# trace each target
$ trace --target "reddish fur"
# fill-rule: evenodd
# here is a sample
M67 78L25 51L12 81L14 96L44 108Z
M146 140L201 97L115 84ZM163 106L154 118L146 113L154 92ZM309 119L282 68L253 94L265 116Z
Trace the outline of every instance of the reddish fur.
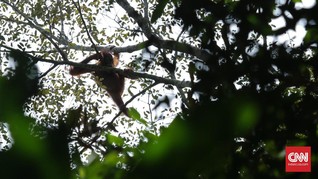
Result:
M71 66L69 71L72 76L76 76L80 75L84 73L91 73L98 78L95 79L104 79L100 82L105 86L106 86L106 90L120 110L127 116L129 116L128 111L121 97L124 90L125 78L125 77L117 73L112 72L98 71L77 67ZM94 54L88 57L81 62L81 63L86 64L90 61L95 59L96 60L100 60L98 64L99 65L114 67L118 66L119 60L119 56L118 54L114 54L114 58L110 53L103 49L100 53Z

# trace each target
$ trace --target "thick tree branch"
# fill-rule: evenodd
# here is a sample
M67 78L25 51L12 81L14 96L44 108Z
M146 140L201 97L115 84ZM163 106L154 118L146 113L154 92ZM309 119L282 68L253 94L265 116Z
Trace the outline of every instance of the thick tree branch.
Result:
M126 0L119 0L115 1L128 13L128 15L134 19L140 28L141 28L145 35L149 40L158 38L158 36L157 36L153 33L151 29L150 22L136 11Z
M24 53L26 56L37 62L44 62L53 64L54 66L63 65L71 65L77 67L85 68L90 69L97 71L115 72L128 78L134 78L134 79L138 78L142 78L151 79L155 81L155 83L161 83L168 84L180 87L181 88L187 87L191 87L191 82L189 81L181 81L172 79L168 79L161 77L144 73L132 72L134 71L126 70L121 70L123 69L109 67L94 65L87 64L77 63L69 61L55 61L41 58L30 55L31 54ZM12 48L2 45L0 45L1 46L10 50L16 50Z
M190 54L197 57L198 58L205 61L209 60L211 58L212 54L207 51L203 50L185 43L183 43L171 40L159 40L152 43L159 48L173 50L185 53Z
M143 42L133 45L121 47L105 46L97 46L97 49L100 50L104 48L105 48L110 51L117 52L117 53L126 52L130 53L139 50L141 50L152 45L162 49L165 49L172 50L192 55L202 60L206 61L210 59L211 59L212 54L207 51L198 48L185 43L183 43L171 40L162 40L159 39L155 40L147 40ZM94 50L90 47L84 46L72 46L74 47L70 47L70 49L81 50L88 51L92 51Z
M149 9L148 11L149 7L148 0L144 0L144 17L149 23Z
M138 44L121 47L114 47L113 45L103 46L96 46L96 47L98 50L105 49L109 51L120 53L124 52L131 53L135 51L141 50L151 45L149 41L143 41L145 42L138 43ZM95 51L92 47L88 46L74 45L71 46L67 48L70 49L77 50L88 51Z
M176 41L168 40L164 40L158 36L151 29L150 22L140 14L129 4L127 0L117 0L117 3L126 11L128 15L134 19L138 25L142 30L149 41L148 40L148 45L153 45L159 48L173 50L193 55L203 60L207 60L211 58L211 54L207 51L198 48L185 43L183 43Z

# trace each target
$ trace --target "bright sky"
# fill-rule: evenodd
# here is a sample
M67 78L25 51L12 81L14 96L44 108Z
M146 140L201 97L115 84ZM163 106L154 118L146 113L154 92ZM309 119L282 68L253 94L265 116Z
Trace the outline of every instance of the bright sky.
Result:
M296 30L288 30L287 33L279 36L278 37L268 36L268 41L270 42L274 40L278 40L278 44L287 43L292 42L295 46L299 46L301 43L306 34L306 30L305 30L304 26L308 23L306 19L300 19L297 23L295 29ZM289 18L293 18L291 14L287 11L282 12L281 9L278 8L274 10L273 14L277 16L277 18L271 20L273 21L269 24L272 24L276 26L272 30L277 30L281 28L286 26L286 20L280 15L283 13ZM300 9L307 9L311 8L316 4L316 0L303 0L300 2L295 3L295 9L299 10ZM286 0L276 0L277 4L281 4L282 5L286 3Z

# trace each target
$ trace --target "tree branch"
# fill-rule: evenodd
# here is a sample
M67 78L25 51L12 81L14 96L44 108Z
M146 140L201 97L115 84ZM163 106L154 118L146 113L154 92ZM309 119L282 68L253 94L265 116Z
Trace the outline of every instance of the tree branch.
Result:
M149 10L148 12L149 7L148 0L144 0L144 17L149 23Z
M164 40L156 35L151 29L150 22L140 14L136 11L134 9L128 2L127 0L117 0L117 3L126 11L128 15L134 19L145 35L148 39L148 45L153 45L159 48L165 49L174 50L193 55L200 59L204 60L205 61L211 58L211 54L209 52L187 44L176 41L168 40Z
M15 20L17 19L12 19L2 15L0 15L0 20L8 21L9 22L13 22L17 24L28 25L30 24L28 23L23 21Z
M156 39L159 38L159 37L155 35L152 31L150 26L150 22L136 11L126 0L119 0L115 1L128 13L128 15L134 19L138 25L142 30L147 38L150 40L154 38Z
M141 73L130 71L124 70L117 68L108 67L95 65L85 64L78 63L67 61L68 62L62 61L55 61L44 59L37 58L37 61L40 61L54 64L61 65L70 65L83 68L90 69L97 71L115 72L128 78L134 78L132 79L141 78L151 79L153 80L157 83L171 84L172 85L177 86L181 88L187 87L191 87L192 86L190 81L182 81L170 79L168 79L161 77L156 76L145 73Z
M67 55L60 49L58 45L54 40L58 41L60 40L42 28L35 22L31 21L31 18L25 14L12 4L7 1L3 0L0 0L12 8L15 12L23 17L28 23L28 25L29 25L37 30L45 37L50 41L60 54L61 55L63 60L66 61L68 61Z
M45 72L38 77L38 79L40 79L47 75L47 74L58 66L58 65L55 64L51 67Z
M168 84L180 87L181 88L187 87L191 87L192 86L190 81L181 81L172 79L168 79L161 77L144 73L133 72L133 71L128 70L124 70L117 68L108 67L104 66L93 65L87 64L77 63L69 61L55 61L38 57L36 57L26 53L24 53L26 56L37 62L44 62L53 64L54 66L63 65L71 65L77 67L89 69L97 71L115 72L128 78L135 78L133 79L142 78L151 79L155 81L155 83L161 83ZM17 50L10 47L0 44L0 46L1 46L10 50Z
M72 0L72 1L74 5L78 11L83 24L86 32L90 41L91 41L92 45L96 52L97 53L99 53L99 50L97 49L95 44L90 34L87 26L82 13L79 1L77 4L74 0Z
M138 93L130 98L124 105L125 106L126 106L131 102L137 97L140 95L141 95L147 91L151 88L157 85L158 83L156 83L156 82L148 86ZM104 128L106 124L107 126L106 128L111 125L112 125L112 124L120 115L123 111L121 109L114 117L112 120L104 125L103 126Z
M213 55L209 52L187 44L171 40L162 40L159 39L155 40L147 40L134 45L126 46L122 47L104 46L97 46L97 49L100 50L104 48L108 49L107 50L119 53L124 52L131 53L138 50L141 50L152 45L162 49L165 49L172 50L192 55L202 60L207 61L212 58L210 57ZM84 46L77 45L77 46L70 47L70 49L80 50L89 51L93 51L92 47Z

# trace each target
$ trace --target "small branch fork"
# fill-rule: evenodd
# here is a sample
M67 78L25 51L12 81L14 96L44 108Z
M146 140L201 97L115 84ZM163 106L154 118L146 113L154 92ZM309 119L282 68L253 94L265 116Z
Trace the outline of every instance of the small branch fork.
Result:
M145 88L141 91L130 98L124 105L125 106L126 106L131 102L137 97L140 95L144 94L147 91L158 84L158 82L157 84L156 82L152 84ZM115 120L120 116L123 111L121 109L114 117L111 121L106 123L106 124L102 126L104 128L106 125L106 129L109 128L113 129L114 130L112 125Z

